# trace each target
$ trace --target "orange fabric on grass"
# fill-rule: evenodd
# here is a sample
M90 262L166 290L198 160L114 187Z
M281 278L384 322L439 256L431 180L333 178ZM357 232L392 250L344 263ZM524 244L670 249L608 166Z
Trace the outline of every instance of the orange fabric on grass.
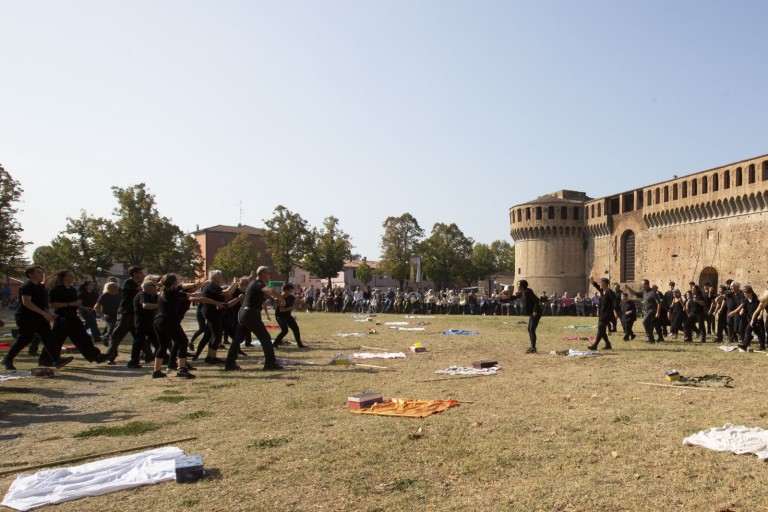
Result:
M389 402L383 403L375 403L372 407L358 410L350 408L350 412L358 414L369 414L387 416L393 416L417 418L423 418L435 413L442 412L459 404L456 400L421 400L393 398Z

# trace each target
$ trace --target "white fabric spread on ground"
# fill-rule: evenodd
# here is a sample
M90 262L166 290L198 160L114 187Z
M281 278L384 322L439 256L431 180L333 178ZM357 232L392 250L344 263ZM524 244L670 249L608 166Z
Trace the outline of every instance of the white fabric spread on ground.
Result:
M501 369L498 365L496 366L479 369L473 367L451 366L444 370L435 371L436 374L457 375L494 375Z
M426 329L423 327L406 327L390 326L390 330L391 329L399 331L423 331Z
M743 454L752 453L762 460L768 459L768 431L758 427L737 426L727 423L722 427L716 427L701 431L683 440L683 445L699 446L718 451L730 451L736 454Z
M375 353L367 352L362 353L354 353L352 357L355 359L387 359L406 358L405 353L401 352L394 353L388 352Z
M723 345L718 347L721 350L728 352L739 350L737 346L729 346Z
M360 337L368 335L366 334L368 333L360 332L353 332L351 333L338 333L337 336L340 337Z
M413 319L432 319L436 318L434 316L414 315L405 315L404 318Z
M584 350L580 350L568 349L568 352L562 351L550 351L549 354L552 355L577 356L598 356L603 354L594 351Z
M15 370L0 373L0 382L15 380L27 378L31 378L32 376L30 371Z
M120 490L161 482L175 480L175 459L185 454L178 447L163 447L126 456L115 457L68 468L46 470L33 474L20 474L11 485L1 505L23 511L49 504L55 504L90 496L97 496Z
M408 322L385 322L384 325L389 326L395 326L404 325L408 325Z

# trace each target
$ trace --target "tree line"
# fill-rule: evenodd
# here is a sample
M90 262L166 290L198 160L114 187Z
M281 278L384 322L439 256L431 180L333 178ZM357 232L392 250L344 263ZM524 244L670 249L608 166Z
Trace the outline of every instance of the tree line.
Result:
M204 262L199 245L193 235L185 232L158 211L155 197L142 182L125 188L114 186L111 191L117 203L110 218L93 216L83 209L78 217L67 217L64 229L47 245L38 247L32 255L33 262L50 272L64 268L72 270L78 279L96 279L107 274L115 262L127 267L137 265L158 273L175 272L185 276L200 275ZM512 272L514 268L514 246L501 239L488 244L478 243L466 236L456 224L435 223L428 237L410 212L396 217L387 217L382 224L383 232L380 240L381 256L376 272L399 281L401 288L410 276L410 259L417 254L422 259L422 275L443 288L459 284L469 284L494 273ZM339 218L328 216L319 227L313 227L297 213L279 204L270 219L263 219L265 227L264 239L275 270L287 279L293 268L300 266L313 275L328 282L344 269L346 261L353 258L351 238L339 227ZM24 251L26 244L21 237L22 228L16 218L23 189L0 164L0 272L15 276L25 264ZM212 266L232 277L248 274L257 265L261 256L247 234L243 233L218 252ZM372 280L375 271L364 259L357 268L357 280L366 283Z

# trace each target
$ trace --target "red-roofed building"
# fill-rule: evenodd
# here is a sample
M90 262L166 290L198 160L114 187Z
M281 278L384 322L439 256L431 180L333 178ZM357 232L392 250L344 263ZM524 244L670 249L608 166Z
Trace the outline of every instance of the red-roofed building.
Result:
M196 231L192 233L200 246L204 262L203 270L205 274L210 270L216 255L219 250L230 243L239 233L248 233L251 240L259 253L260 257L259 265L271 266L272 262L263 235L266 230L246 225L231 226L221 225L217 225L211 227Z

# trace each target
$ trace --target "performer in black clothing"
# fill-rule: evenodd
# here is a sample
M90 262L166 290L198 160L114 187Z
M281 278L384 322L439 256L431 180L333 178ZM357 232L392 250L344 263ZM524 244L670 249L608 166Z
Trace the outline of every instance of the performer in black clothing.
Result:
M99 297L94 308L96 313L106 322L106 328L102 334L102 342L104 346L109 347L109 342L116 326L118 317L119 306L121 299L119 293L119 287L117 283L113 282L107 282L103 288L103 292Z
M712 336L714 328L714 317L713 312L712 305L714 298L714 290L709 282L704 283L703 296L705 304L705 315L707 334Z
M202 302L216 306L215 302L207 298L187 294L197 289L198 285L194 283L181 284L175 274L165 274L159 282L160 291L158 295L157 312L154 322L159 344L155 354L153 378L161 378L167 376L162 371L163 360L167 354L170 343L173 342L178 353L178 360L169 362L178 369L177 376L183 378L192 379L196 377L191 373L186 360L189 341L181 325L183 316L180 312L180 308L189 306L184 302Z
M727 307L726 294L728 291L728 287L724 285L720 285L718 291L718 295L713 299L712 306L713 315L717 321L716 328L716 335L715 342L723 342L723 336L725 332L727 335Z
M706 315L705 304L701 290L698 285L693 284L690 293L686 306L687 320L684 325L685 327L685 336L684 341L692 342L692 333L694 330L694 326L698 326L698 331L700 335L702 343L706 342L706 330L705 319Z
M529 287L527 280L519 280L517 283L517 293L508 298L522 300L524 305L524 314L529 315L528 326L528 331L530 343L530 347L525 352L530 354L537 352L536 344L537 342L537 336L536 332L543 310L541 300ZM506 296L508 292L505 292L501 295ZM547 296L543 292L542 297Z
M25 269L26 283L20 287L18 294L20 298L20 303L15 315L16 322L19 329L19 333L17 338L2 361L3 367L7 370L16 370L13 362L18 353L26 347L33 339L36 334L40 336L46 352L51 359L54 366L59 368L73 361L73 357L60 358L61 345L57 345L54 341L50 324L54 320L54 316L46 310L49 305L48 294L44 284L45 274L41 266L33 266Z
M760 317L755 315L758 311L760 304L759 300L751 286L746 284L743 291L744 297L742 304L744 322L745 326L743 340L739 346L740 349L747 350L751 343L754 334L758 335L758 340L761 347L765 348L765 335Z
M142 291L137 294L134 299L134 314L136 338L132 348L130 360L126 366L130 368L142 368L141 361L141 355L144 354L144 361L148 363L154 360L153 354L156 353L159 345L156 332L154 326L154 319L158 309L157 302L157 284L153 279L147 278L141 285Z
M224 368L225 371L236 371L241 369L237 363L237 359L239 355L246 356L242 351L240 345L242 341L246 340L250 341L250 333L246 327L240 324L238 318L245 292L249 283L248 277L240 279L224 312L224 325L225 333L231 338L231 344L228 350ZM251 346L247 342L246 345Z
M292 283L285 283L282 288L282 296L285 302L285 306L276 307L275 313L275 317L281 329L281 331L274 341L273 346L277 347L281 345L284 338L290 329L292 332L299 348L305 348L301 341L301 337L299 327L292 313L296 298L293 294L294 287Z
M752 315L750 319L752 330L757 333L760 344L760 350L765 350L766 346L766 327L761 314L768 304L768 291L766 291L758 298L758 306Z
M109 364L114 364L118 354L118 348L126 334L130 332L134 340L134 345L136 345L136 337L134 315L134 299L136 295L141 290L140 286L144 278L143 268L137 266L133 266L128 269L130 278L123 283L120 289L121 300L119 309L120 317L113 333L110 339L110 345L108 353L110 357Z
M217 357L217 351L221 343L224 330L223 321L223 309L217 307L211 304L203 303L203 315L206 321L206 332L198 345L197 350L193 359L196 360L204 349L208 347L207 355L204 361L208 364L225 363ZM202 296L207 298L217 304L226 303L229 299L237 286L236 282L230 286L223 288L224 280L222 272L218 270L213 270L209 272L209 281L204 286L202 290Z
M682 329L686 319L686 315L685 306L686 302L681 295L680 290L675 289L673 292L673 297L668 312L670 323L670 331L673 339L677 339L679 331Z
M740 307L745 299L738 282L731 282L730 287L730 291L725 294L727 311L727 319L729 342L737 342L743 340L743 333L746 327L743 317L743 313Z
M95 285L93 281L87 280L79 287L78 294L78 298L81 302L79 312L87 330L90 330L91 336L95 345L101 344L101 333L96 318L96 313L94 308L99 297L99 293L95 289Z
M598 306L598 318L597 335L593 344L588 347L589 350L596 350L601 340L605 341L604 349L608 350L612 349L607 333L608 327L613 318L615 321L615 303L616 297L610 287L610 282L608 278L601 278L599 285L590 275L589 281L598 291L600 295Z
M609 328L608 332L617 332L617 328L619 323L623 323L620 307L621 305L621 289L619 284L615 284L613 287L612 292L614 296L614 315L612 319L609 324Z
M642 297L643 305L643 323L647 336L646 342L651 343L655 343L654 334L654 328L658 336L658 341L664 341L662 334L661 327L658 321L661 313L662 305L659 299L656 291L652 289L648 280L644 278L641 282L642 292L637 292L627 285L625 286L629 292L637 297Z
M630 300L627 292L621 292L621 300L619 306L619 313L621 320L624 333L623 341L628 341L633 340L636 336L633 331L633 325L637 318L636 311L636 306L634 302Z
M203 308L204 304L200 303L196 303L196 320L198 324L198 328L192 336L190 340L189 350L194 350L194 343L197 338L201 335L205 334L206 330L206 323L205 319L203 315Z
M49 292L49 302L54 311L55 318L52 329L53 341L60 349L66 337L70 339L81 354L90 362L104 363L108 357L102 354L95 346L92 339L88 336L85 326L77 314L81 304L78 298L78 290L73 286L74 276L72 272L65 270L57 273L54 285ZM47 349L40 355L40 363L44 366L52 365Z
M264 370L280 370L284 368L277 364L271 338L261 319L262 306L267 298L273 299L277 305L283 306L285 302L279 294L266 287L265 282L269 280L271 273L267 267L262 266L257 269L256 275L252 277L244 296L243 303L238 315L239 322L247 328L256 336L260 343L265 356Z

